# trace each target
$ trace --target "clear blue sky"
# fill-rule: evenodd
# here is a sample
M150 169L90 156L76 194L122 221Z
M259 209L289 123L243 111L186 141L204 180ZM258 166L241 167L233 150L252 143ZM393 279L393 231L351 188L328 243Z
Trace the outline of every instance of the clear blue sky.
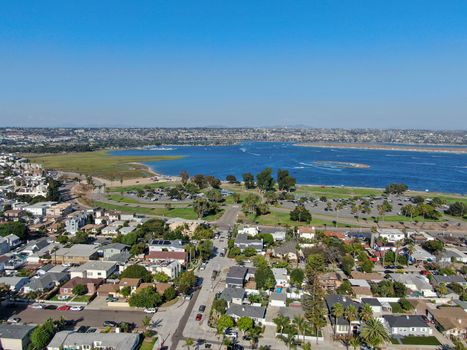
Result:
M316 127L376 127L467 129L467 0L370 0L338 1L328 0L282 1L266 0L204 1L153 0L145 1L88 0L30 1L0 0L0 126L240 126L306 125Z

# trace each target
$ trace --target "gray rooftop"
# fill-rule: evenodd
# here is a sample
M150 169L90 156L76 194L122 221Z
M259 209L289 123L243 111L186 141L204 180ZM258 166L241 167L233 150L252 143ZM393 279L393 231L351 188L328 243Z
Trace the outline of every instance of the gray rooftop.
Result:
M384 315L383 317L388 323L390 327L428 327L426 323L420 315L405 315L401 316L389 315Z
M260 307L248 305L245 305L231 304L226 313L231 316L236 316L241 317L245 316L258 319L263 319L265 316L266 312L266 308L264 307Z
M95 345L95 342L100 342L99 347L106 348L111 348L115 350L132 350L139 342L139 334L123 333L80 333L64 331L65 332L58 332L54 337L48 347L56 347L58 348L63 347L86 346L92 349Z
M26 337L35 327L35 326L28 325L8 324L0 324L0 338L18 339L22 339Z
M243 298L245 294L245 290L242 288L234 288L228 287L223 290L220 296L220 298L225 300L228 302L229 302L233 299L241 299Z

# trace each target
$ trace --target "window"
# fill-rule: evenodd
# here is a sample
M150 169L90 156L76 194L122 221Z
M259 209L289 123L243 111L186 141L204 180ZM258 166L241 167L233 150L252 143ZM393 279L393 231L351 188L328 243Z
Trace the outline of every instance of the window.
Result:
M412 326L411 331L414 332L415 332L416 328L413 328Z

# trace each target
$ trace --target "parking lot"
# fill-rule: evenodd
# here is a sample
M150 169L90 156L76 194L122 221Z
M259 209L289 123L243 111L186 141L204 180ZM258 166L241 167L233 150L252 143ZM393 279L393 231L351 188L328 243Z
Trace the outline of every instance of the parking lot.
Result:
M59 320L62 316L66 320L73 321L73 326L79 326L84 325L94 327L103 327L103 322L107 320L118 322L124 322L133 323L138 327L142 327L142 321L146 315L142 312L134 311L98 310L68 311L49 310L26 308L17 309L11 308L1 308L1 318L6 320L10 317L19 317L22 323L40 324L50 318Z

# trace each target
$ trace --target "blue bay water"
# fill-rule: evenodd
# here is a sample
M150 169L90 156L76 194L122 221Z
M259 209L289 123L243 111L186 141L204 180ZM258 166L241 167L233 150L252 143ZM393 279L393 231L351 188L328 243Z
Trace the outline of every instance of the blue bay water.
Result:
M184 169L191 175L199 174L212 175L224 179L226 175L232 174L241 180L241 174L248 172L256 174L266 167L271 167L276 172L279 168L288 170L302 184L342 185L364 187L383 187L392 182L405 183L413 190L423 190L467 194L467 155L430 152L412 152L402 151L304 147L296 146L290 143L264 142L246 142L239 145L225 146L172 146L156 147L152 149L115 151L114 155L179 155L184 157L177 160L145 163L157 172L168 175L177 175ZM342 168L338 162L365 164L370 168Z

